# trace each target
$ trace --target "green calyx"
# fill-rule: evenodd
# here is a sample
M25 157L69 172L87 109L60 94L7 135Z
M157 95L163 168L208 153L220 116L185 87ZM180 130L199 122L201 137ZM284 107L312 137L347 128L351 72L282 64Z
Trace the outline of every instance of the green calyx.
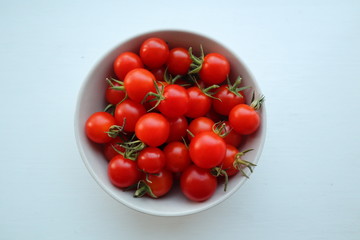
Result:
M242 79L239 75L233 84L230 81L229 77L227 77L227 82L228 84L227 89L235 95L239 97L243 98L243 96L240 92L246 89L250 88L250 86L240 87L242 80Z
M265 97L264 95L260 95L259 98L255 99L255 91L252 96L252 98L250 106L251 107L255 110L259 110L264 102L265 101Z
M202 56L198 57L193 54L192 47L190 47L188 51L192 62L190 66L190 70L189 70L188 74L195 74L199 73L202 67L202 66L204 59L204 53L202 45L200 45L200 49L201 55Z
M149 112L153 110L159 105L161 101L165 99L164 94L165 86L164 84L160 82L160 84L163 86L160 88L155 80L153 80L154 85L156 92L157 93L152 92L148 92L143 99L141 103L143 104L146 102L151 102L156 101L156 104L151 108L147 111ZM148 100L147 100L149 96L153 96L155 98Z
M247 149L249 150L242 151L235 155L235 159L233 163L234 168L239 170L246 178L250 178L249 177L245 172L243 169L244 167L249 169L252 174L253 170L253 167L257 166L255 165L257 164L252 163L241 158L243 156L248 152L255 150L253 149Z
M226 192L229 179L228 180L228 175L226 171L219 167L215 167L210 170L212 171L210 171L213 176L217 177L221 176L225 177L224 190Z
M138 182L137 189L134 194L134 197L139 198L139 197L143 197L146 193L147 194L154 198L157 198L157 196L153 194L153 193L149 185L143 180L141 180Z

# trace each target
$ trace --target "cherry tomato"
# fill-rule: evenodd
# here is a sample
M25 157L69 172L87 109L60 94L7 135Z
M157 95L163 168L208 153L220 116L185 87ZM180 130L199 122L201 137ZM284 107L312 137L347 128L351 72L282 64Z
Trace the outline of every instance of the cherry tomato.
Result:
M194 165L190 165L183 173L180 180L180 184L182 192L187 198L193 201L200 202L204 201L210 198L214 194L217 187L217 182L216 178L208 171L210 170L200 168Z
M107 160L109 161L114 157L120 154L118 152L114 150L115 147L118 151L123 152L126 150L119 145L119 144L123 143L123 140L121 138L117 137L115 138L114 138L109 142L105 144L103 148L103 152Z
M156 147L161 145L166 142L169 135L170 129L170 125L167 119L162 115L158 113L147 113L141 117L137 122L135 128L135 133L138 139L139 139L147 145L152 147Z
M251 149L241 152L240 153L238 149L231 145L227 144L226 149L226 155L222 162L219 166L221 169L225 170L228 176L232 176L236 174L240 171L241 171L244 176L248 177L244 171L243 168L248 168L252 173L253 169L251 168L257 165L243 159L240 157L244 155L248 152L252 150L253 149Z
M214 123L212 120L206 117L199 117L190 122L188 129L195 137L199 133L207 131L211 131L213 127ZM189 133L188 135L188 139L191 140L192 138L192 137Z
M181 86L173 84L172 84L165 86L163 95L164 99L159 103L158 109L162 114L168 117L174 118L177 117L184 115L188 110L189 104L189 98L187 92L185 88Z
M234 107L231 111L229 115L229 121L232 128L238 133L244 135L248 135L253 133L257 130L260 125L260 117L258 113L251 107L249 105L243 104L239 104Z
M170 129L169 136L167 140L167 142L180 141L182 141L182 138L186 136L187 132L188 124L187 119L183 116L179 116L181 117L173 118L168 118L169 123L170 125Z
M164 148L164 152L166 159L166 169L176 173L181 172L185 170L187 166L189 166L191 162L189 152L187 148L184 143L180 142L171 142Z
M203 93L201 89L195 86L187 89L187 91L189 98L189 106L188 110L185 115L191 118L195 118L205 116L210 109L211 105L211 99Z
M115 105L122 101L125 97L125 91L121 90L117 90L112 88L113 87L119 87L120 85L120 84L115 82L114 81L113 86L110 86L106 89L105 96L107 102Z
M148 68L152 69L159 68L165 64L168 58L169 54L169 50L168 46L165 41L159 38L149 38L143 42L140 48L140 56L142 61Z
M212 85L216 84L218 85L225 81L230 71L230 65L228 61L223 55L216 53L211 53L206 55L202 64L202 67L199 73L201 80L207 85Z
M128 99L126 100L116 106L114 114L117 125L122 126L124 123L124 118L125 120L124 131L129 132L134 132L136 123L140 117L146 113L145 107L141 104Z
M219 136L212 131L207 131L199 133L192 139L190 143L189 150L190 156L193 162L199 167L209 169L219 165L225 156L226 150L226 144L224 140Z
M235 157L237 153L239 153L238 149L233 146L229 144L227 144L226 147L226 154L221 164L221 168L226 171L226 172L229 177L234 175L238 173L239 171L239 170L235 168L234 163Z
M162 169L161 171L156 174L147 174L147 177L140 181L139 187L135 193L135 197L141 197L146 194L151 197L156 198L161 197L168 193L171 189L173 185L173 176L171 172L165 169Z
M169 73L173 75L183 75L187 74L189 69L192 62L190 55L187 49L178 47L180 48L175 48L171 49L167 62L167 65Z
M93 114L87 119L87 120L85 124L85 131L88 138L94 142L99 143L106 143L111 141L112 139L108 134L109 128L114 125L115 125L115 121L114 117L110 114L106 112L97 112Z
M108 175L111 182L114 185L121 188L128 187L135 184L139 181L141 177L141 173L140 172L137 168L136 162L129 159L124 158L122 155L117 155L109 162L108 169Z
M136 68L143 68L143 64L140 58L137 54L130 52L124 52L117 57L113 65L114 71L116 75L120 80L124 80L127 73L132 70Z
M232 145L236 147L239 147L241 144L243 140L243 136L235 131L236 130L233 130L228 121L225 121L224 124L225 125L224 132L225 132L229 133L223 138L226 143Z
M153 69L151 71L155 77L156 80L162 82L164 81L165 67L159 67L161 68Z
M161 149L153 147L147 147L140 152L137 158L137 164L139 168L143 171L147 173L157 173L161 171L164 167L166 162L165 155Z
M238 93L242 95L242 97L235 95L233 92L229 91L228 86L224 85L217 89L219 90L213 96L219 99L212 99L213 106L215 111L220 114L227 116L228 116L230 112L233 107L239 104L243 104L245 103L245 99L243 91Z
M126 75L124 82L124 86L129 98L136 102L141 103L149 92L156 92L154 84L155 78L153 74L149 71L145 69L141 68L137 68L132 70Z

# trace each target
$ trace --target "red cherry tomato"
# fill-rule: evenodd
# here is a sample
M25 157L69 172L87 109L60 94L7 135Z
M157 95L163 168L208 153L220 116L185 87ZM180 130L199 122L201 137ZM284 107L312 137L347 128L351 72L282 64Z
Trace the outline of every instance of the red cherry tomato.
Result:
M173 118L178 117L183 115L188 111L189 103L189 98L187 92L185 88L181 86L173 84L172 84L165 86L164 92L163 97L164 95L164 98L160 103L158 106L158 110L164 115L168 117Z
M167 140L167 142L180 141L182 141L182 138L186 136L187 132L188 124L187 119L183 116L179 116L181 117L173 118L168 118L169 123L170 125L170 129L169 136Z
M124 158L122 155L117 155L109 162L108 169L108 175L110 180L112 184L120 188L128 187L135 184L140 180L141 175L140 171L137 168L136 162L129 159Z
M85 131L88 138L94 142L99 143L106 143L111 141L112 139L108 134L109 128L114 125L115 125L115 121L114 117L110 114L106 112L97 112L93 114L87 119L87 120L85 124Z
M210 170L200 168L194 165L191 165L185 170L181 176L180 183L181 189L183 194L189 199L193 201L200 202L204 201L212 197L217 187L217 182L216 178L208 171Z
M169 50L168 46L165 41L159 38L149 38L143 42L140 48L140 56L142 61L148 68L152 69L159 68L165 64L168 58L169 54Z
M226 143L232 145L236 147L239 147L241 144L243 140L243 136L235 131L236 130L233 130L228 121L226 121L224 122L225 126L224 131L225 132L229 133L223 138Z
M185 170L187 166L189 166L191 162L189 152L187 148L184 143L180 142L171 142L164 148L164 152L166 159L166 169L170 170L172 172L176 173L181 172Z
M173 75L183 75L187 74L189 69L192 62L190 55L187 49L183 48L174 48L170 50L169 56L167 61L167 65L169 73Z
M135 128L135 133L138 138L147 145L152 147L156 147L161 145L166 142L169 135L170 129L170 125L167 119L162 115L158 113L147 113L140 118L137 122Z
M244 135L248 135L253 133L257 130L260 125L260 117L258 113L251 107L245 104L239 104L234 107L231 111L229 115L229 121L232 128L238 133Z
M143 171L147 173L157 173L161 171L164 167L166 162L165 155L161 149L153 147L147 147L140 152L137 158L137 164L139 168Z
M226 172L228 176L232 176L236 174L240 171L241 171L244 176L248 177L244 171L243 168L249 168L252 173L252 167L256 166L256 164L254 164L248 161L241 159L241 156L252 150L253 149L251 149L241 152L240 153L238 149L231 145L227 144L226 149L226 155L222 162L219 166L222 169Z
M106 90L105 95L106 100L108 103L116 105L117 104L122 101L125 97L125 91L121 90L117 90L112 88L113 87L119 87L120 85L120 84L115 82L114 81L113 86L109 86Z
M139 187L135 193L135 197L141 197L146 194L151 197L156 198L162 197L170 191L173 185L173 176L171 172L165 169L162 169L161 171L156 174L147 174L146 178L142 178L144 179L140 181Z
M188 129L195 137L199 133L207 131L211 131L213 127L214 123L212 120L206 117L199 117L190 122ZM192 137L189 133L188 135L188 139L191 140L192 138Z
M165 67L160 67L162 68L159 68L151 70L151 71L155 77L156 80L160 82L163 82L164 81Z
M129 98L136 102L141 103L149 92L156 92L154 84L155 78L153 74L149 71L145 69L139 68L135 69L134 69L127 74L124 81L124 86Z
M134 132L135 130L135 126L139 118L146 113L144 106L139 103L135 102L131 100L128 99L126 100L116 106L114 114L117 125L122 126L124 123L124 118L125 120L124 131L129 132Z
M230 65L228 61L223 55L216 53L211 53L206 55L203 62L202 67L199 73L201 80L207 85L212 85L216 84L218 85L225 81L230 71Z
M198 134L192 139L190 143L189 150L190 156L193 162L199 167L209 169L219 165L225 156L226 150L226 144L224 140L219 136L212 131L205 131L207 132L202 132Z
M121 152L123 152L126 150L119 145L119 144L123 143L123 140L121 138L117 137L115 138L114 138L109 142L105 144L103 148L103 152L107 160L109 161L114 157L120 154L118 152L114 150L114 148Z
M226 153L225 157L222 162L221 167L222 169L226 171L226 172L229 177L234 175L238 173L239 171L239 170L235 168L234 163L235 157L237 153L239 153L238 149L231 145L227 144L226 147Z
M130 52L124 52L117 57L113 65L114 71L118 79L123 80L124 80L127 73L132 70L136 68L143 68L143 64L140 58L137 54Z
M189 98L189 106L188 110L185 115L188 117L193 118L201 117L206 115L209 111L211 106L211 99L202 92L200 88L199 88L195 86L187 89L188 94Z
M216 112L223 115L228 116L232 108L237 105L245 103L245 97L243 92L239 92L242 96L242 97L235 95L233 92L229 91L228 86L224 85L217 89L219 90L213 96L219 99L212 99L213 107Z

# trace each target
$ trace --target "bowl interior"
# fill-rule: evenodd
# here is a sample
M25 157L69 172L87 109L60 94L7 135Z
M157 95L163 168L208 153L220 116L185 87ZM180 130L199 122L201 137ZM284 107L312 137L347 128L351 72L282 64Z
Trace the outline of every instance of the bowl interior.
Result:
M233 79L240 75L243 79L243 86L253 86L245 91L249 103L252 91L262 94L256 82L239 58L218 42L197 34L181 31L158 31L144 34L130 39L117 46L101 59L92 70L86 79L79 94L75 116L75 132L77 144L82 158L86 166L91 174L97 182L107 193L120 202L133 209L149 214L163 216L174 216L185 215L201 211L209 208L221 202L233 194L246 180L240 173L230 179L227 191L223 192L223 186L220 184L213 197L204 202L198 203L187 200L182 194L177 185L167 196L155 200L147 197L139 198L134 198L131 192L125 192L113 186L110 182L107 175L107 161L102 154L101 147L89 141L85 134L84 125L87 119L92 113L103 110L105 105L104 93L107 86L105 78L113 75L112 65L115 58L121 53L126 51L130 51L138 53L141 43L146 39L150 37L159 37L168 42L170 48L175 47L183 47L187 48L192 46L195 54L199 54L200 44L202 45L206 53L215 52L220 53L227 57L231 64L231 74L230 79ZM245 159L254 163L257 163L261 153L265 137L265 105L261 110L262 124L259 130L253 135L247 138L246 143L240 148L243 150L251 148L255 149L254 151L247 153ZM249 176L250 172L246 170Z

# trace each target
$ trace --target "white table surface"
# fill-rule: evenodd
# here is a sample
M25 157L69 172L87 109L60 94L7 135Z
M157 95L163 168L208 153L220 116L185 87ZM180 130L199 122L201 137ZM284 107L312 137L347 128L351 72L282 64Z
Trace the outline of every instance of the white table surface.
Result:
M0 1L0 79L1 83L0 154L0 239L236 239L360 239L360 105L360 1L178 1L173 3L169 1ZM219 40L240 55L256 77L266 96L268 123L267 141L259 164L251 178L237 193L220 205L199 214L181 217L154 217L131 210L112 199L97 185L84 166L75 144L73 125L73 118L78 90L89 70L102 55L123 40L143 32L172 28L196 31Z

